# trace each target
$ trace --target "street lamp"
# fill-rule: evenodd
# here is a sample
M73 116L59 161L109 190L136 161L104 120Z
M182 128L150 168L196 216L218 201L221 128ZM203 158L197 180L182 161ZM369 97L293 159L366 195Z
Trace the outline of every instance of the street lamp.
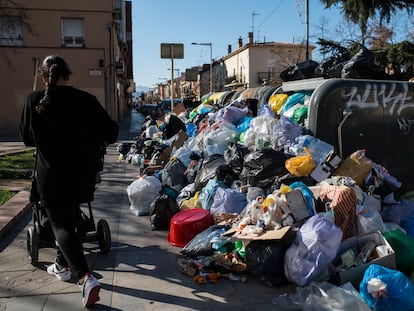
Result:
M212 65L213 61L212 56L212 43L197 43L193 42L192 45L196 45L209 46L210 48L210 83L209 87L210 89L210 95L213 91L212 84L212 78L213 74L212 69Z
M176 83L174 88L174 84L172 88L173 90L174 97L178 97L180 92L177 92L176 87L177 87ZM180 70L178 67L177 69L173 69L173 71L177 72L177 76L180 80ZM171 68L167 68L167 70L171 71L172 70ZM179 86L178 87L179 89Z

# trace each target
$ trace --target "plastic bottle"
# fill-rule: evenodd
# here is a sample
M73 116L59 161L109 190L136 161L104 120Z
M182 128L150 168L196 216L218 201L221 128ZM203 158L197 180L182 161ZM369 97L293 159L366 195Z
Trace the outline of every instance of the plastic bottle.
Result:
M313 136L309 135L303 135L301 136L300 136L296 139L297 143L295 147L299 150L297 151L303 150L304 146L308 148L315 163L317 165L324 161L329 153L334 150L334 147L328 143L325 142Z
M360 187L364 185L364 180L367 175L371 170L373 166L374 162L365 156L365 149L357 150L348 156L338 168L333 172L332 176L347 176L352 178Z

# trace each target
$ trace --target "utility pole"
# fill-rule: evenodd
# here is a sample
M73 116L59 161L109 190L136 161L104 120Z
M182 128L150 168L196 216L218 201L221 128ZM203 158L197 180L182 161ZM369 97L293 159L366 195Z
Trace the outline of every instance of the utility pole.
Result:
M298 14L301 18L302 17L302 13L299 10L299 6L301 6L305 1L305 17L306 35L305 33L306 41L306 60L309 60L309 0L295 0L295 6L298 12Z
M309 59L309 0L306 0L306 61L310 60Z

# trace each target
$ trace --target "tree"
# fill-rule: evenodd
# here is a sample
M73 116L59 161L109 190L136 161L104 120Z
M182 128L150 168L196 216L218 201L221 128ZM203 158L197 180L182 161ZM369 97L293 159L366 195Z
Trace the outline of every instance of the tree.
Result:
M374 50L392 45L392 39L394 35L394 33L393 29L385 26L380 23L375 23L374 21L373 26L372 33L370 37L367 37L367 41L369 42L370 48Z
M382 67L386 70L387 74L393 76L397 79L401 79L404 80L412 77L413 73L414 53L414 44L408 41L404 41L393 45L386 46L378 49L374 51L375 57L376 62Z
M15 29L16 25L13 24L17 22L16 21L15 17L19 17L19 21L21 28L25 30L28 34L33 36L37 36L37 33L33 26L30 22L30 16L27 10L24 6L17 2L12 0L0 0L0 33L3 37L6 34L10 33L10 29ZM8 56L5 49L1 46L5 43L1 42L0 45L0 59L4 62L10 67L12 66L11 61Z
M381 24L384 19L388 23L394 13L398 10L406 10L410 13L414 11L414 0L348 0L320 0L328 9L332 6L336 6L340 8L345 18L350 21L357 24L361 31L361 42L364 46L366 37L368 20L377 16Z

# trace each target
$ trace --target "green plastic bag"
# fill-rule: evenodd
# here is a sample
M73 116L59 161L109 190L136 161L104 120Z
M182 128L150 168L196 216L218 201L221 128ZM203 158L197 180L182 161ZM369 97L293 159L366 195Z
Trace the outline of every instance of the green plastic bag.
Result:
M308 106L304 105L301 105L303 106L297 108L294 110L292 118L296 123L301 124L303 125L306 118L307 118L308 114Z
M395 253L396 265L398 270L402 272L407 276L410 277L414 270L414 239L399 229L395 229L387 231L383 234L385 238L389 243L393 249Z

